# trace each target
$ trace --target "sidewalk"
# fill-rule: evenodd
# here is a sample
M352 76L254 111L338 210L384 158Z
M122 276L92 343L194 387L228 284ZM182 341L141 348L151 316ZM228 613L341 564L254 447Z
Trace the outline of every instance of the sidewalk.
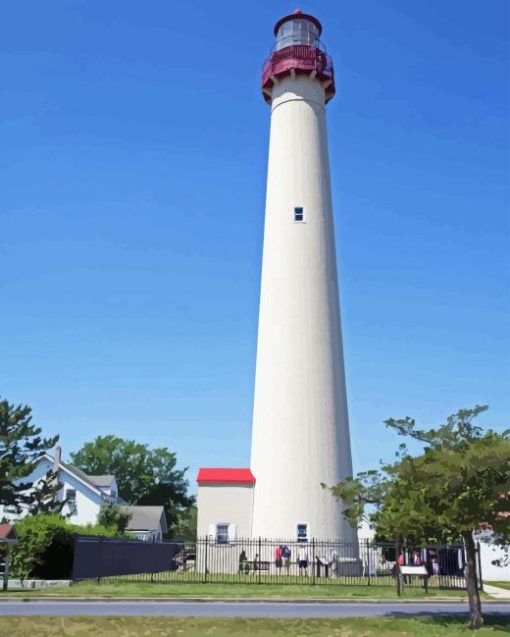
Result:
M483 591L495 599L499 601L510 601L510 590L483 583Z

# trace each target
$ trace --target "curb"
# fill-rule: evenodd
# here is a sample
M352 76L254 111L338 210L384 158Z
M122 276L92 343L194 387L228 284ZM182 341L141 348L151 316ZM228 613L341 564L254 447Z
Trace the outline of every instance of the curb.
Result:
M310 598L304 599L296 598L292 599L272 598L209 598L205 597L189 598L167 597L150 598L118 597L33 597L5 596L0 594L0 603L10 601L39 603L52 602L58 602L71 603L75 602L140 603L166 603L170 602L181 603L242 603L255 604L266 603L289 604L388 604L419 604L428 605L440 603L467 604L467 599L461 598L411 599L402 600L383 599L352 599L344 598L332 599ZM505 602L498 600L484 600L482 604L500 604Z

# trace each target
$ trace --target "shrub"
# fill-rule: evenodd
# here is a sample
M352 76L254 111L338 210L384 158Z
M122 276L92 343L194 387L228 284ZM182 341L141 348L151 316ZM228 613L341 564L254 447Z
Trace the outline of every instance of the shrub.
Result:
M111 505L103 504L98 515L98 524L115 530L122 534L126 529L132 516L132 513L125 509L117 505Z
M12 553L11 576L21 578L60 579L70 578L72 573L75 534L113 537L121 535L116 529L99 525L78 526L70 523L62 517L56 514L42 514L33 516L27 516L16 523L16 530L19 540L19 544L15 546Z

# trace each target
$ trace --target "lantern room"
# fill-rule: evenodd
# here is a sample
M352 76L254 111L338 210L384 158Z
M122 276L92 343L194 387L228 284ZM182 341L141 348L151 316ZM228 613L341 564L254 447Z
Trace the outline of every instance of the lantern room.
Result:
M334 76L334 71L331 57L326 52L324 47L319 38L322 32L322 26L318 19L313 16L297 11L282 18L275 24L274 31L276 41L271 53L263 66L262 81L262 92L266 102L271 103L272 88L278 79L289 74L308 74L324 82L327 102L335 95Z

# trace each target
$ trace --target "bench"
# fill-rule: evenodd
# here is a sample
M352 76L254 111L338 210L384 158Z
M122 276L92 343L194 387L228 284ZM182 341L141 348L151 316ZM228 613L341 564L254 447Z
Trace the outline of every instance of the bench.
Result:
M245 573L269 572L271 563L270 561L258 560L249 560L244 563L245 569L246 569ZM243 570L241 564L239 570L242 574Z
M424 587L426 592L428 592L428 584L429 574L425 565L400 565L400 573L403 577L403 580L406 581L406 578L410 576L417 576L423 579Z

